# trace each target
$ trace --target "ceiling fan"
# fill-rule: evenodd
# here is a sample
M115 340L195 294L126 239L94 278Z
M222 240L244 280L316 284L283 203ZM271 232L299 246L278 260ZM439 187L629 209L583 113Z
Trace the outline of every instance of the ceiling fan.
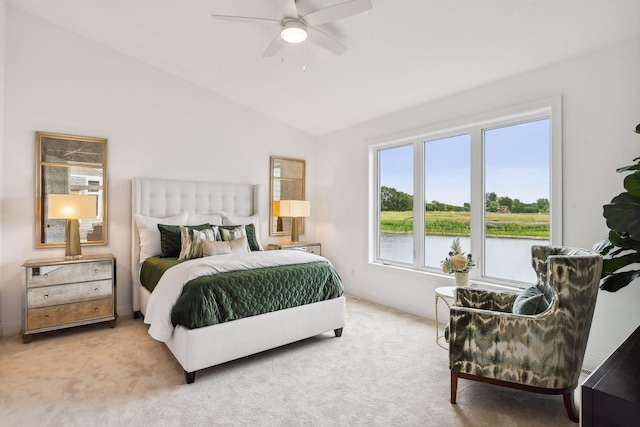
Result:
M282 19L224 15L212 15L212 18L247 23L256 23L280 28L280 32L263 53L263 57L271 57L281 50L286 43L299 43L307 39L321 47L338 55L343 53L348 49L334 38L314 27L341 19L369 10L372 6L370 0L352 0L341 3L309 13L303 16L299 15L296 4L296 0L276 0L277 4L283 15Z

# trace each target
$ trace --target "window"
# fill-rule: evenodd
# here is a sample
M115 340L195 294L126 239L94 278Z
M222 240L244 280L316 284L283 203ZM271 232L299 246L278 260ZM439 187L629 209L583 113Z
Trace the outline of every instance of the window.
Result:
M561 244L561 181L560 99L554 99L439 129L430 129L413 137L390 142L380 141L372 144L373 190L373 263L394 265L442 274L440 262L444 259L454 238L459 238L466 253L472 253L479 264L471 272L471 280L519 286L536 281L535 274L531 266L531 245Z
M413 171L413 147L408 145L379 150L378 154L378 165L380 189L380 226L378 259L387 262L405 264L412 264L413 260Z

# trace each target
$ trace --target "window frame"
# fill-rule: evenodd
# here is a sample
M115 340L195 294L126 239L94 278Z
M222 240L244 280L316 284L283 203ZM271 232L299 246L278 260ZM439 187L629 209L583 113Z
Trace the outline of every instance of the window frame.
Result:
M471 180L470 195L471 212L470 217L471 235L469 253L473 253L478 262L478 266L470 271L470 279L475 283L482 283L521 288L530 284L517 281L484 276L485 206L485 177L484 170L485 154L483 136L484 131L549 118L549 175L550 229L549 244L554 245L563 245L562 216L562 99L558 96L442 124L370 140L368 145L370 195L369 206L369 264L395 267L447 276L440 268L425 266L425 241L424 237L425 219L424 208L425 204L424 183L425 168L424 161L424 144L429 141L465 134L470 134L470 176ZM380 259L380 184L379 151L413 144L413 211L414 219L413 242L413 260L412 264ZM482 206L482 209L473 209L474 206Z

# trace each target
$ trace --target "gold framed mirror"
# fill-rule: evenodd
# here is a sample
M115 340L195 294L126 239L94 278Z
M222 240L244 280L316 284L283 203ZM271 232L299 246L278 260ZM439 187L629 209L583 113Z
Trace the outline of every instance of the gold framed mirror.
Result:
M82 245L106 245L107 238L107 139L90 137L40 132L36 132L36 169L35 230L36 248L64 247L66 238L66 220L49 218L48 206L49 194L95 195L97 217L80 219L80 241Z
M279 201L284 200L305 200L305 174L306 162L305 160L271 156L271 163L270 169L271 173L270 182L270 220L269 235L291 235L292 221L292 217L283 217L279 216ZM299 234L304 234L304 218L298 218Z

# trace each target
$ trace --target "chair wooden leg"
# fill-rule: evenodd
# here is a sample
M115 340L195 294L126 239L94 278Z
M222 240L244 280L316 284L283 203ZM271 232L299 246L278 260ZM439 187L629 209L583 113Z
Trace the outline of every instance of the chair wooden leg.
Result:
M571 421L575 422L579 422L579 417L577 413L574 401L574 391L563 394L564 405L568 415Z
M457 385L458 381L457 371L455 371L451 370L450 389L450 400L451 404L456 404L457 389Z

